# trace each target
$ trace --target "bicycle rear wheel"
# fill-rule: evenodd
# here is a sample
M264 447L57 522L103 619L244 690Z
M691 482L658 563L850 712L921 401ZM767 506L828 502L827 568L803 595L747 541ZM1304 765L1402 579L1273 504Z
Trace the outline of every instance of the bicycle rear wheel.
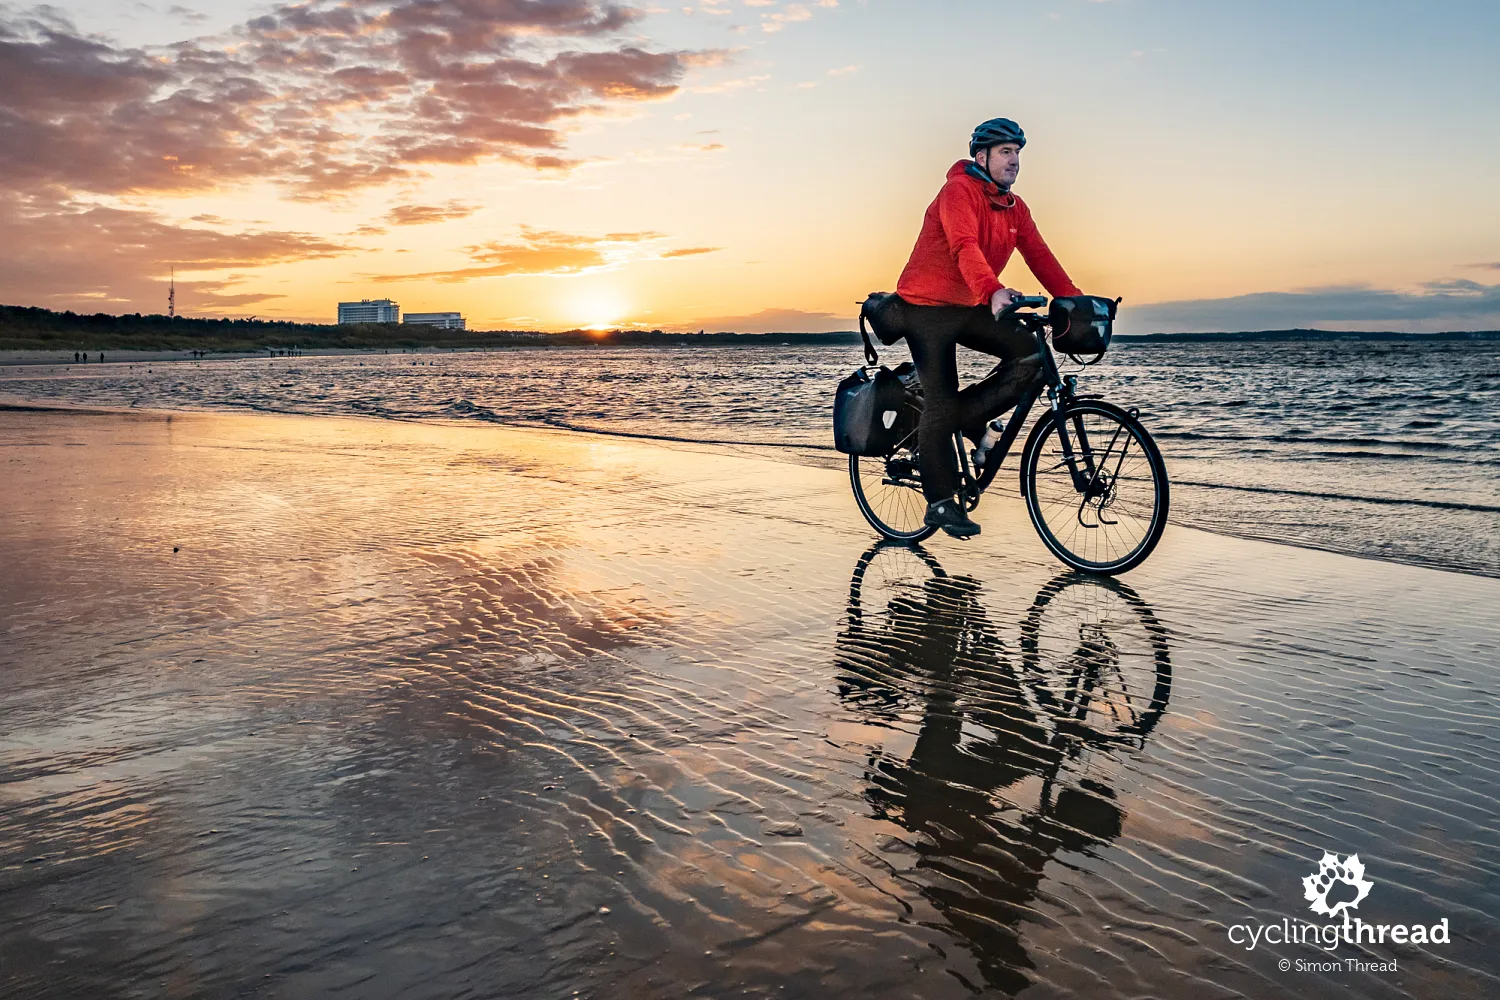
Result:
M1054 412L1045 414L1033 429L1021 460L1020 485L1033 524L1045 545L1065 564L1081 571L1113 575L1136 567L1153 551L1166 525L1169 507L1169 483L1161 453L1145 428L1128 412L1104 401L1091 399L1072 402L1064 413L1064 430L1071 441L1073 464L1063 450Z
M921 541L931 536L935 530L925 524L926 502L921 490L916 453L912 450L902 448L889 456L877 457L849 455L849 468L851 485L857 505L865 518L884 538L908 543Z
M922 601L931 581L946 578L947 574L937 560L920 546L883 540L876 543L859 558L850 582L848 610L851 627L872 629L876 620L890 615L891 609L904 602L908 605Z

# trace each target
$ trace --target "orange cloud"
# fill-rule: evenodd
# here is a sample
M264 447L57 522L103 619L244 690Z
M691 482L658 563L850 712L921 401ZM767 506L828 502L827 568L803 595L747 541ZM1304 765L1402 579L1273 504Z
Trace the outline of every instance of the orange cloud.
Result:
M275 182L293 198L316 199L419 176L427 165L497 160L562 171L577 163L563 149L567 126L580 115L616 104L670 98L687 68L720 62L718 51L649 51L621 32L643 16L633 8L599 0L310 0L276 7L221 36L150 49L124 47L80 31L54 7L21 10L0 4L0 232L18 252L0 262L0 295L55 303L77 298L136 303L157 299L153 275L171 265L198 271L324 256L352 249L297 233L229 233L172 226L153 213L84 204L90 196L213 191L257 181ZM551 243L533 234L514 245L473 248L480 273L566 273L612 262L617 254L574 238ZM383 222L403 227L462 218L475 208L452 203L393 207ZM181 284L223 304L250 302L249 293L225 292L226 281ZM379 236L380 226L364 225L354 235ZM470 275L454 271L439 280L464 280Z
M165 311L164 282L170 267L180 272L210 271L333 257L349 252L351 248L309 234L275 231L221 232L214 229L173 225L151 212L81 205L71 202L0 195L0 246L26 248L22 253L0 254L0 301L23 302L66 308L86 304L160 303L158 310ZM179 306L205 313L282 296L270 292L236 292L244 277L178 281Z
M692 256L716 252L724 248L719 247L692 247L667 251L659 255L661 259L668 259Z
M444 283L456 283L483 278L525 275L562 275L617 266L631 260L657 260L679 258L714 252L722 248L697 247L658 251L649 246L667 238L656 231L616 232L594 237L521 226L519 241L508 242L494 241L464 249L476 266L411 274L372 275L369 280L380 283L391 283L428 280Z
M463 204L457 201L451 201L442 206L402 205L389 210L385 218L390 224L398 226L420 225L465 218L477 211L477 206Z

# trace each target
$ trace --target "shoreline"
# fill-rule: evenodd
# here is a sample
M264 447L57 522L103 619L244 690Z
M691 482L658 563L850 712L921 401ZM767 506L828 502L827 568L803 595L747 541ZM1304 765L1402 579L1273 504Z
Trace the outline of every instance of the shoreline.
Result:
M104 348L105 364L124 364L347 356L488 354L532 350L663 349L705 347L806 346L853 347L862 343L857 332L762 334L717 333L713 334L664 334L654 339L635 339L628 330L622 335L593 340L566 339L568 334L539 334L505 343L389 347L381 346L295 348L295 354L275 353L283 348L263 348L258 350L212 349L195 358L191 349L166 349ZM1209 347L1245 344L1294 344L1325 345L1343 342L1406 345L1485 343L1500 341L1500 331L1462 331L1435 333L1412 333L1385 331L1343 333L1317 330L1116 334L1111 342L1119 346L1143 347L1200 344ZM0 368L37 366L80 367L102 364L96 360L74 361L72 349L0 348ZM102 353L97 346L82 353L92 356Z
M194 358L189 350L166 350L104 349L106 361L73 361L69 352L33 349L0 349L0 368L41 366L90 368L117 364L164 363L254 360L296 360L300 358L324 357L409 355L440 356L475 354L499 354L536 351L582 351L608 349L665 350L696 346L723 348L757 346L751 343L707 342L701 345L670 343L568 343L522 342L518 343L480 346L428 346L391 349L380 347L354 347L298 348L295 354L273 354L268 350L254 351L211 351L204 356ZM847 347L861 343L855 334L852 340L819 340L818 345ZM95 349L87 353L96 356L100 352Z
M533 422L435 417L405 417L363 413L324 414L248 407L242 409L73 406L61 403L9 400L0 392L0 412L55 412L73 414L124 415L256 416L334 420L472 429L487 428L590 437L610 441L638 442L672 450L755 458L803 468L842 469L846 459L828 446L783 443L707 440ZM1424 569L1483 579L1500 579L1500 571L1446 564L1433 560L1342 548L1306 540L1298 540L1184 520L1172 523L1182 527L1229 539L1264 543L1286 548L1353 558L1382 564ZM772 456L778 452L837 456L833 462L781 461ZM1217 489L1242 489L1212 484L1202 488ZM992 499L1011 499L1007 492ZM1183 483L1195 487L1203 484Z
M863 341L857 330L755 332L628 328L542 332L522 330L454 330L406 324L336 324L130 314L125 315L60 313L41 308L0 305L0 364L66 363L75 350L118 355L128 361L161 361L189 359L194 350L206 350L216 358L251 357L291 349L306 355L405 352L464 352L527 348L792 346L801 345L856 346ZM1321 344L1355 342L1415 345L1500 342L1500 330L1454 330L1417 333L1397 330L1326 330L1313 327L1229 331L1115 332L1115 341L1121 345L1198 344L1208 349L1232 343Z
M384 348L320 348L298 349L295 354L272 354L268 351L212 351L201 357L193 357L189 350L104 350L105 362L97 361L98 350L89 351L95 359L85 362L72 360L70 351L0 349L0 368L43 366L89 369L111 365L126 365L144 363L234 361L251 359L274 360L293 360L306 357L381 356L393 353L412 355L487 354L533 349L560 349L574 346L538 344L464 348L426 347L401 349L394 352Z

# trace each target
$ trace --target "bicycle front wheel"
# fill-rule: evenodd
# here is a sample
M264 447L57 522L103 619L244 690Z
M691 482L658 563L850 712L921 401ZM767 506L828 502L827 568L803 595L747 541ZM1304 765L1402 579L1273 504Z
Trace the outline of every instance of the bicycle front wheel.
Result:
M1046 413L1034 428L1021 459L1020 485L1032 523L1046 546L1065 564L1077 570L1110 575L1124 572L1140 564L1153 551L1167 523L1170 487L1161 453L1146 429L1127 411L1100 400L1079 400L1067 406L1060 431L1055 413Z
M1021 625L1022 663L1036 699L1056 725L1072 737L1091 742L1144 739L1165 712L1171 691L1171 660L1168 631L1151 608L1130 586L1116 579L1066 571L1042 588Z
M935 530L925 524L926 503L921 489L915 453L902 448L891 456L879 457L849 455L849 468L852 491L861 512L874 529L886 539L910 543L919 542L931 536Z

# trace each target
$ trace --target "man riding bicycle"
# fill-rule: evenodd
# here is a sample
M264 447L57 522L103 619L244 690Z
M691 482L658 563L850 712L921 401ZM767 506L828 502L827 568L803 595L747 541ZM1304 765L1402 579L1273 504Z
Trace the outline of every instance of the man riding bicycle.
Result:
M1020 126L1000 117L981 123L971 134L970 157L950 167L945 184L927 210L914 249L898 281L887 322L906 337L923 389L924 403L917 436L923 492L928 504L924 522L959 538L978 534L981 527L967 516L963 502L957 499L958 472L951 440L956 430L979 442L988 420L1011 408L1039 375L1042 362L1034 336L998 317L1017 295L997 279L1016 249L1052 297L1082 295L1040 236L1026 204L1010 190L1019 172L1019 155L1027 140ZM956 345L1000 357L1000 373L959 391Z

